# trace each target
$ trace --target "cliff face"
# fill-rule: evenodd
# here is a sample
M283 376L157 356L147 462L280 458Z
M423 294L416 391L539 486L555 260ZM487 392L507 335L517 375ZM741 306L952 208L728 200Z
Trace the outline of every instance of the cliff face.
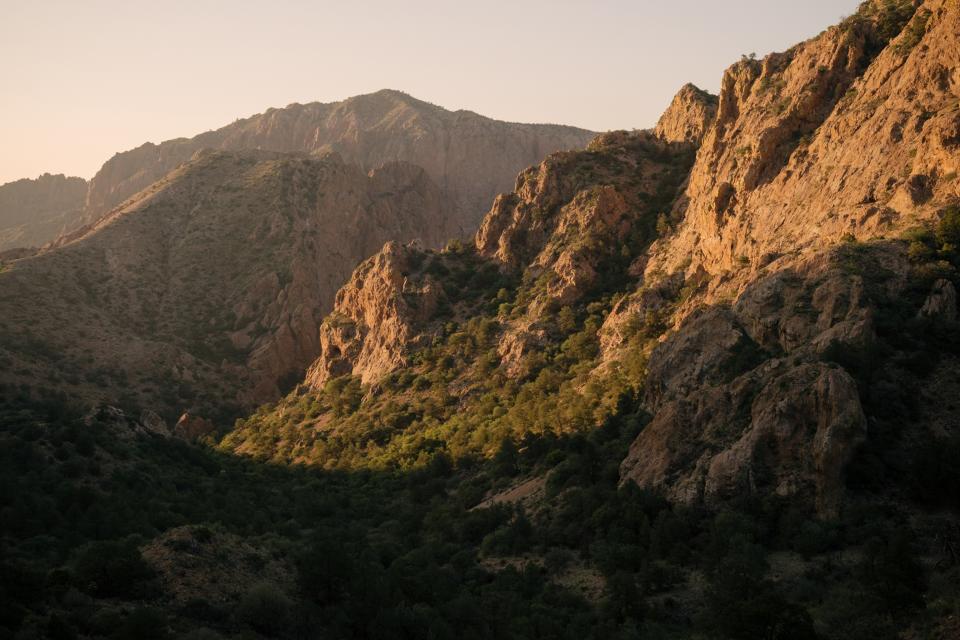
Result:
M297 431L306 441L279 436L274 450L258 454L346 466L362 463L351 457L365 441L374 459L405 460L413 441L441 442L454 454L491 453L491 441L595 428L636 395L651 418L620 465L620 480L660 490L676 501L713 503L749 494L783 496L831 517L842 509L848 466L882 445L912 457L917 443L944 437L941 415L930 407L910 412L909 390L923 386L931 368L908 365L956 348L942 333L955 325L960 211L955 169L960 153L957 134L960 6L932 0L925 3L868 2L851 19L788 51L757 60L746 58L726 71L718 101L689 85L681 90L653 132L604 134L581 153L557 153L519 175L514 192L498 196L476 235L473 259L498 269L504 282L496 296L470 312L430 316L435 294L450 284L451 263L425 280L395 246L364 265L339 295L309 391L319 412L317 432ZM348 409L318 386L338 374L357 376L369 391ZM274 422L258 416L231 437L230 448L249 452L249 436L272 428L304 401L298 396L281 405ZM399 402L426 407L401 420L394 415Z
M861 239L890 235L936 217L943 204L960 195L957 180L958 122L958 8L954 2L924 2L899 34L877 52L883 18L870 2L857 16L784 53L735 64L724 74L716 122L707 132L690 177L689 190L677 206L685 219L678 233L655 250L647 272L684 270L688 275L701 268L713 276L733 272L744 259L760 267L787 255L830 246L848 234Z
M394 160L408 161L424 168L453 206L456 235L472 233L494 195L508 189L518 171L557 150L581 148L596 134L572 127L499 122L467 111L451 112L396 91L386 90L333 103L292 104L282 109L273 109L199 136L166 141L158 145L150 143L119 154L107 161L91 182L86 204L86 216L90 222L156 181L203 148L230 150L259 149L282 152L322 153L336 150L346 161L370 169Z
M87 184L84 179L59 175L45 174L34 180L26 179L0 185L0 252L18 248L39 247L55 239L58 235L73 230L81 224Z
M445 223L445 202L439 189L423 170L406 163L392 163L368 174L332 155L322 158L251 152L203 152L96 224L53 250L9 264L1 275L3 382L65 388L82 397L116 401L101 394L119 393L174 418L182 411L229 403L245 406L268 400L298 380L319 352L319 323L330 309L334 293L357 262L393 238L438 243L452 231Z
M404 354L415 348L424 346L424 328L434 317L441 304L446 303L446 296L439 282L421 269L428 257L418 246L404 246L389 241L379 253L363 262L337 294L333 311L320 326L320 356L307 371L306 384L319 389L330 379L345 375L356 375L365 383L376 382L386 374L405 363Z
M515 375L521 372L520 361L549 341L543 320L560 309L612 285L608 276L626 269L629 255L653 239L657 208L670 202L692 159L684 145L667 143L646 132L615 132L598 137L585 151L556 153L518 175L515 192L498 196L475 238L475 258L488 269L495 269L527 283L520 288L516 313L498 320L503 330L498 349L506 367ZM390 243L378 254L361 264L337 295L334 312L324 321L321 331L321 357L312 365L306 381L317 390L333 376L358 375L364 383L375 383L407 362L404 355L424 346L437 332L437 311L457 301L448 299L437 273L464 266L465 257L439 254ZM623 250L611 254L610 247L619 247Z
M716 119L718 100L717 96L708 93L691 84L687 84L676 94L668 108L660 118L654 130L655 135L668 142L684 143L699 147L706 133Z
M892 386L916 384L908 373L891 371L877 359L869 376L838 354L895 353L905 348L891 328L891 316L922 317L927 304L952 310L948 283L931 284L932 272L953 266L923 264L935 256L914 240L912 262L904 257L905 243L882 242L917 227L928 229L949 214L960 193L954 178L960 157L957 65L960 6L932 0L905 14L914 16L882 41L883 3L866 3L858 15L785 53L735 64L724 76L716 121L706 132L685 193L674 205L678 228L651 248L641 290L625 299L607 320L603 335L608 360L615 360L627 320L666 311L678 329L650 354L647 399L654 421L637 439L621 468L622 478L665 488L676 500L697 501L754 491L760 482L782 495L812 495L821 513L837 513L845 464L868 437L862 399L870 400L871 375ZM853 254L859 242L869 242L871 261L866 269ZM907 429L920 439L932 437L924 426ZM873 326L882 316L886 335L878 335Z

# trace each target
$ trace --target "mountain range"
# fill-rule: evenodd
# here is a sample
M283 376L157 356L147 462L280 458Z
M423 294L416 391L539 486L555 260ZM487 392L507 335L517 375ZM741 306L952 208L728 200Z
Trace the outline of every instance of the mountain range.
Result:
M511 186L516 172L554 151L582 147L596 134L569 126L510 123L495 120L464 110L452 112L391 89L332 103L293 104L236 121L224 127L189 138L180 138L156 144L147 143L131 150L114 154L87 184L82 197L79 179L71 179L69 188L61 187L63 201L51 201L54 180L43 176L32 193L22 181L0 187L11 194L0 198L0 249L41 246L69 232L91 224L204 149L235 151L254 150L325 155L331 151L367 171L391 161L407 161L422 167L440 187L451 208L450 215L457 235L473 233L492 197Z
M653 129L589 134L576 129L497 123L464 111L452 114L390 90L331 105L290 105L195 138L145 146L114 157L88 186L84 225L36 254L8 259L0 275L0 361L3 543L6 550L2 631L62 637L625 638L955 638L960 634L960 374L957 293L960 277L960 5L954 0L867 0L854 15L784 52L744 57L725 70L718 95L684 84Z

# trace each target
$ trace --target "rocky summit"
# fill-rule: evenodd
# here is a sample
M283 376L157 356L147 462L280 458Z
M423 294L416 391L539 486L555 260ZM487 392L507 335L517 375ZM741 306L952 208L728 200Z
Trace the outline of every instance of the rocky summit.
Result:
M386 91L333 105L292 105L195 137L116 155L91 183L86 207L103 215L44 250L10 258L0 273L0 461L4 596L0 629L11 637L378 638L612 638L824 640L960 637L960 341L957 288L960 282L960 4L954 0L869 0L839 23L786 51L738 60L723 74L718 95L684 84L653 129L601 133L586 144L578 130L497 123Z
M316 154L338 152L346 161L368 170L390 161L407 161L422 167L441 189L448 200L457 234L472 233L493 196L508 188L518 170L537 162L552 151L581 148L596 134L573 127L500 122L465 110L452 112L392 89L332 103L293 104L242 119L219 129L187 139L181 138L157 144L150 143L118 154L106 162L90 182L85 214L91 222L159 179L201 149L242 150L249 149Z

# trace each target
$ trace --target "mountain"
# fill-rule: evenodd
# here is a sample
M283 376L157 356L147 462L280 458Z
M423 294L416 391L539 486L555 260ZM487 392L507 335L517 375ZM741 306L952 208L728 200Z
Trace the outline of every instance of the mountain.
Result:
M173 419L189 406L247 405L272 399L316 357L318 323L329 310L334 293L360 260L390 239L421 240L434 246L455 232L447 222L447 204L438 186L418 167L402 162L389 163L368 174L334 155L303 156L257 151L203 151L91 227L67 237L56 249L9 263L0 278L3 381L62 391L82 397L118 400L119 395Z
M472 246L438 253L391 244L356 270L321 329L322 352L303 383L276 406L262 408L225 436L221 449L275 464L306 464L332 469L392 472L452 465L465 471L479 460L493 460L482 474L513 474L514 482L493 484L479 505L514 504L548 540L556 520L575 507L564 491L612 476L622 492L632 485L693 509L788 508L823 522L850 522L856 511L893 503L906 514L956 504L949 458L960 443L960 427L950 398L958 378L957 299L960 235L960 188L955 178L960 154L960 87L951 72L960 62L960 9L956 3L931 0L923 3L869 2L846 21L789 50L758 60L746 57L726 71L718 98L687 85L680 91L654 131L605 134L579 152L558 153L519 175L515 192L497 197ZM938 515L915 515L935 530Z
M336 465L407 464L420 455L415 443L428 432L454 456L492 453L504 438L597 425L617 407L617 395L635 391L652 418L621 464L621 479L664 491L675 501L715 503L748 492L792 496L830 517L841 509L844 471L857 453L869 448L868 425L900 421L905 445L939 436L919 416L900 416L869 392L871 388L916 389L929 376L951 376L955 364L940 325L956 322L955 230L960 194L955 177L958 150L957 91L946 74L958 61L956 7L930 1L921 7L868 2L857 15L784 53L738 62L725 73L717 99L689 85L681 89L653 133L606 134L580 152L558 153L519 176L515 192L498 197L477 233L474 250L436 255L390 245L355 272L322 329L323 350L300 391L272 415L258 416L227 437L228 445L274 459ZM392 424L412 393L395 378L416 380L423 394L444 405L411 412L403 429L388 429L371 441L369 430ZM362 401L344 415L326 388L360 383ZM280 425L291 427L265 450L243 441ZM904 358L925 358L932 369L922 372L897 363ZM573 394L542 407L532 398L565 392ZM513 418L521 402L533 402L535 414ZM928 356L942 346L944 359ZM574 406L585 414L563 415Z
M36 179L24 179L0 185L0 252L17 248L39 247L54 239L59 234L73 229L81 219L88 184L83 179L61 175L44 174Z
M46 357L47 393L15 383L0 394L0 509L4 559L0 629L27 636L437 638L746 638L815 639L957 637L960 606L960 426L958 422L960 205L955 166L960 158L960 5L953 0L869 0L851 17L783 53L744 58L725 71L718 97L686 84L652 131L606 132L581 150L556 152L518 174L513 190L495 197L472 242L410 243L396 236L365 255L334 296L330 313L312 323L316 357L284 379L285 395L236 420L213 404L253 381L252 355L233 372L220 351L190 370L205 397L178 394L171 407L190 399L192 411L171 428L149 411L150 391L115 406L76 406L81 383L65 388L44 352L2 363L6 372L28 371ZM224 256L242 252L258 274L275 268L256 224L285 229L276 197L249 222L205 226L213 203L257 192L230 189L243 167L306 166L326 160L213 152L193 160L85 236L53 251L13 262L0 279L13 300L62 299L63 309L44 331L70 331L65 343L80 343L102 318L156 318L171 345L185 351L191 330L212 350L221 321L233 333L254 317L289 318L292 294L264 294ZM73 279L81 252L105 252L93 275L107 273L118 234L128 225L179 224L193 215L202 231L191 253L133 244L137 278L162 268L177 274L177 301L149 317L131 278L107 298L102 280ZM1 344L35 344L24 329L56 313L45 307L10 318ZM150 214L168 187L177 213ZM250 314L257 300L275 300L278 312ZM223 162L210 179L177 177ZM100 380L101 390L133 387L120 380ZM245 228L242 244L215 238ZM136 345L120 343L115 358L130 358ZM425 185L411 207L434 201ZM85 285L94 292L88 305L75 304ZM283 333L273 323L261 346ZM291 280L313 287L318 273ZM295 194L298 180L278 180Z
M453 219L463 234L472 233L493 197L511 186L516 173L556 150L581 148L596 134L568 126L508 123L490 119L468 111L449 111L391 89L332 103L293 104L242 119L224 127L188 139L180 138L157 144L148 143L110 158L91 181L86 203L86 217L90 223L163 176L201 149L241 150L256 149L283 152L323 153L335 150L344 160L369 170L389 161L407 161L424 168L453 205Z

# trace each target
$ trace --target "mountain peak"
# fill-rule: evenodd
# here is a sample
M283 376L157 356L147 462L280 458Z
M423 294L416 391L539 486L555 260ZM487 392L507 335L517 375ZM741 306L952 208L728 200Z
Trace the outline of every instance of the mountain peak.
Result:
M708 128L716 116L718 97L711 94L697 87L691 83L687 83L677 93L655 127L654 131L657 136L668 142L678 142L699 146Z

